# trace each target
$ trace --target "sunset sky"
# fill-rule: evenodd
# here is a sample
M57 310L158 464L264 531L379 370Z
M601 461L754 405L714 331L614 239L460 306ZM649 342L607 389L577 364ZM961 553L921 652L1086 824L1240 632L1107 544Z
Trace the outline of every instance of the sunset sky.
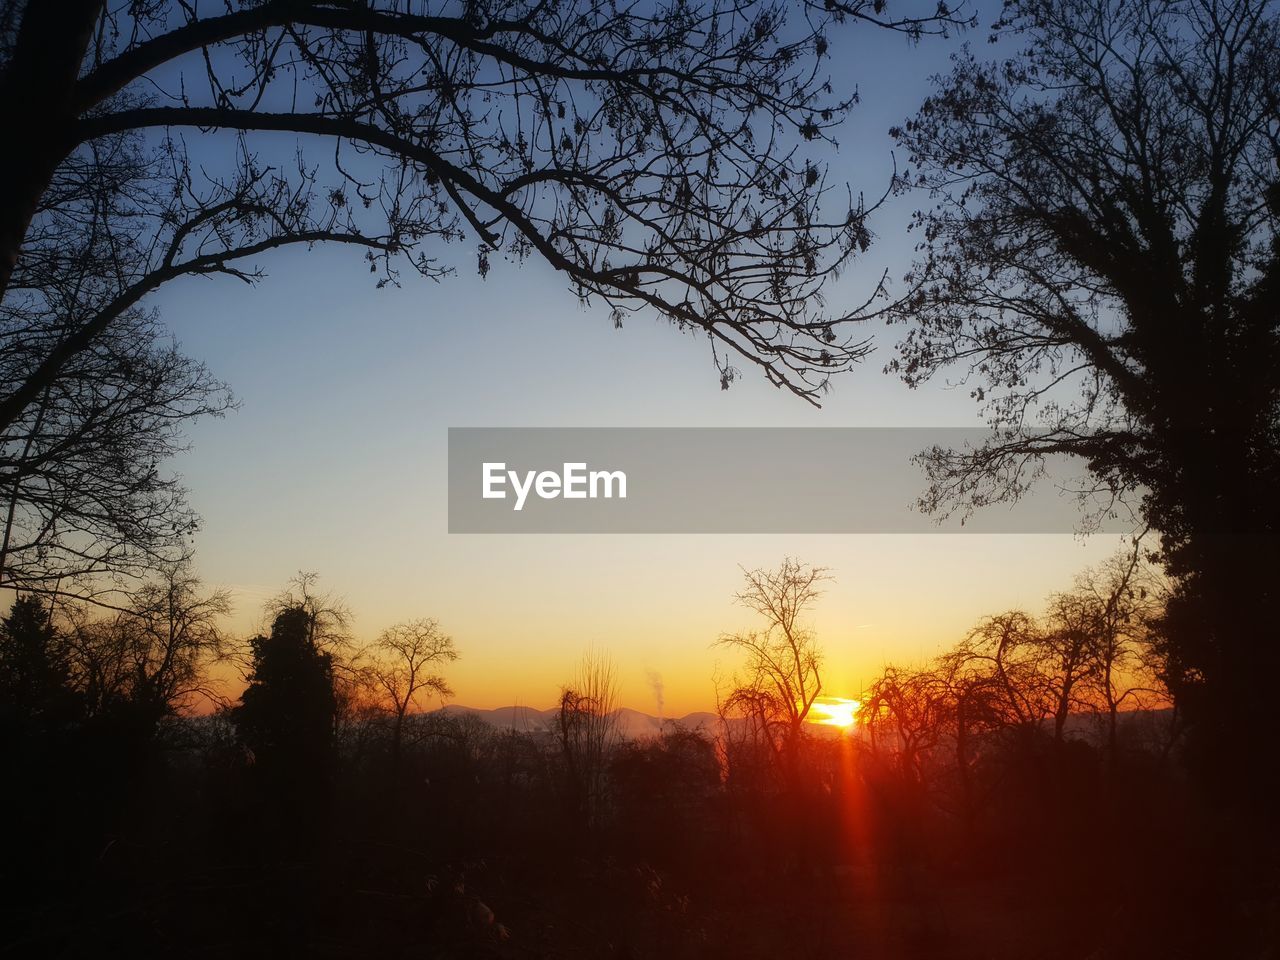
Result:
M886 662L921 661L952 642L981 615L1016 606L1038 609L1046 595L1117 548L1118 536L903 536L449 535L446 531L446 430L455 426L972 426L979 422L966 390L936 385L914 392L881 373L896 337L875 330L877 350L857 371L837 382L822 411L769 387L752 375L722 392L705 341L681 335L665 322L636 316L615 332L602 305L580 306L553 271L534 260L521 266L497 261L487 281L476 275L474 243L438 250L459 272L438 285L404 273L402 289L375 290L367 265L348 249L297 250L262 261L270 277L253 290L229 278L168 284L154 302L186 350L232 386L242 407L224 420L199 423L190 432L195 449L178 463L206 525L197 542L197 568L208 583L233 588L235 632L259 629L263 602L299 570L313 571L351 607L362 640L399 620L433 615L455 638L463 658L448 671L459 703L480 708L519 703L547 707L589 644L610 652L617 665L624 704L657 714L650 673L662 676L667 717L713 706L713 673L729 674L735 662L710 646L720 632L751 625L750 614L732 604L742 566L773 566L786 554L829 567L834 579L813 620L827 654L826 692L853 697ZM905 39L863 28L843 31L832 46L846 86L857 81L863 100L842 131L831 175L878 197L891 170L889 127L913 112L956 41L928 41L913 50ZM832 304L859 302L884 268L900 281L915 239L902 231L915 197L891 203L871 224L880 238L831 293ZM981 27L969 39L986 45Z

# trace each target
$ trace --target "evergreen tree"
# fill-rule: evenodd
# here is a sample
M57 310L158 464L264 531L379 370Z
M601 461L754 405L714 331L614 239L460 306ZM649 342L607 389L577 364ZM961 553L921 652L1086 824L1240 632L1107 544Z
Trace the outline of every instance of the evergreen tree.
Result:
M303 607L292 607L277 614L269 636L260 636L251 641L253 668L240 704L232 713L240 740L253 752L255 765L270 779L282 785L313 786L325 777L332 747L336 701L334 692L332 656L316 647L311 639L310 616Z

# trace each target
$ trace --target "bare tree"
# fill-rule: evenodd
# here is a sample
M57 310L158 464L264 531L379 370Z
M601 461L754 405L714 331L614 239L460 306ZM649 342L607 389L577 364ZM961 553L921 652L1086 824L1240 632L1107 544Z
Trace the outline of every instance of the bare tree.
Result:
M601 817L605 800L607 760L618 739L618 696L616 670L611 659L599 650L591 649L584 656L570 685L562 688L556 720L556 732L565 766L571 798L571 808L586 818L587 825L595 825Z
M1113 769L1117 758L1119 719L1121 709L1147 709L1168 704L1168 692L1159 677L1152 653L1152 625L1159 619L1167 600L1167 585L1162 576L1142 562L1140 539L1136 539L1130 552L1118 554L1097 568L1086 571L1077 578L1071 601L1088 623L1092 668L1086 693L1091 709L1100 710L1105 719L1105 739L1108 761Z
M64 331L0 397L0 433L7 430L102 332L162 284L183 275L223 275L254 281L259 257L283 246L334 241L363 250L381 283L396 280L397 262L431 278L448 273L437 245L469 241L482 275L495 259L539 257L563 273L579 296L608 303L615 324L637 309L651 310L709 338L725 385L738 375L732 356L759 368L770 381L811 399L865 350L816 296L828 276L870 240L863 200L839 195L803 144L828 142L847 105L822 76L832 17L919 31L951 20L941 12L899 21L879 16L884 4L857 2L788 18L785 5L757 1L615 6L585 0L373 3L278 0L209 11L186 3L114 6L95 0L66 5L5 3L0 23L0 93L6 131L21 147L0 157L0 297L34 292L76 252L66 238L87 236L105 265L71 311L60 310Z
M804 723L821 690L821 653L815 636L802 620L821 593L821 584L831 579L825 568L809 566L793 558L786 558L776 570L744 570L745 588L735 596L738 603L759 614L765 622L764 629L722 635L715 644L742 652L746 658L742 674L735 678L733 689L725 699L724 708L751 718L765 733L788 778L796 774Z
M971 451L932 450L930 507L970 506L1019 495L1045 454L1079 457L1101 493L1136 497L1142 518L1162 538L1162 559L1180 583L1175 658L1182 668L1182 687L1215 745L1207 752L1239 774L1276 770L1251 759L1270 750L1270 680L1280 666L1280 647L1274 644L1275 570L1280 556L1280 503L1274 494L1280 471L1280 365L1277 361L1280 187L1275 160L1280 144L1280 7L1272 0L1171 3L1154 0L1014 0L996 28L1016 36L1019 52L1005 63L984 63L965 53L914 119L895 132L912 156L908 185L928 190L936 204L917 216L925 240L906 295L889 312L909 328L890 367L913 385L948 372L965 376L994 429L991 442Z
M822 78L832 21L852 20L917 36L960 22L943 10L890 18L879 0L811 8L798 18L770 0L616 7L585 0L360 2L277 0L209 10L186 3L110 4L96 0L51 5L7 0L0 7L0 124L15 147L0 154L0 506L8 505L0 556L0 584L106 601L151 569L186 557L196 519L163 462L184 445L178 427L189 417L224 411L230 398L205 370L160 343L146 297L177 277L229 277L253 284L265 257L284 246L336 242L363 252L378 285L396 281L401 267L436 279L456 268L439 257L443 245L466 243L481 275L498 259L540 258L564 274L578 297L605 302L615 326L636 310L651 311L708 338L723 386L740 376L734 357L810 401L866 350L818 296L827 278L869 241L864 200L836 190L807 144L825 148L847 105Z
M1043 688L1050 700L1054 742L1062 743L1071 714L1088 705L1087 696L1090 686L1096 683L1100 666L1095 654L1098 649L1096 631L1099 627L1093 606L1084 598L1071 594L1059 594L1052 599L1046 621L1035 641L1034 649L1039 659L1039 672L1044 678Z
M199 364L182 355L174 342L166 343L154 318L136 309L118 318L90 347L68 360L63 372L0 435L0 586L55 596L66 594L108 605L127 604L127 592L154 569L170 567L188 555L197 520L176 477L165 462L185 448L181 425L197 415L220 414L231 404L228 392ZM61 336L65 317L22 308L15 293L0 309L0 380L9 385L21 382L37 357ZM74 262L60 278L70 287L84 281L84 268ZM50 298L52 281L42 295Z
M865 694L859 714L870 729L873 748L890 752L896 761L900 773L909 783L924 783L928 756L940 745L949 728L955 710L948 686L929 670L907 670L889 666ZM883 741L886 735L892 739L889 745Z
M210 669L229 655L230 647L222 622L231 611L230 595L222 589L206 593L187 563L169 566L158 579L147 582L132 595L126 607L109 616L96 615L93 606L63 606L62 611L70 626L73 683L84 692L89 712L99 714L124 706L149 727L168 714L204 703L223 705L226 701L211 680Z
M986 752L983 748L992 734L1006 728L1009 720L1003 684L980 664L976 664L967 657L954 652L940 657L934 669L934 675L945 690L950 702L950 709L942 713L949 722L949 733L953 740L955 768L960 790L960 809L966 819L972 818L977 811L979 778L974 776Z
M425 693L444 698L453 694L445 679L438 671L443 665L457 660L459 655L450 636L444 633L435 619L419 619L395 625L382 632L372 646L367 670L372 683L389 702L393 718L391 747L393 764L399 766L405 717L411 708L420 706L419 697Z
M941 0L933 5L921 4L912 12L902 13L903 5L891 3L887 0L805 0L806 5L814 9L820 8L838 23L848 20L859 21L904 34L914 41L928 35L947 35L953 31L976 26L977 12L970 12L968 4L960 3L953 6Z
M351 646L351 613L344 600L333 592L319 592L319 574L300 570L277 596L268 601L265 607L265 616L269 623L283 611L298 609L305 614L307 625L307 641L314 648L328 652L343 651Z
M89 337L76 337L113 300L121 283L147 266L136 237L140 214L138 185L154 173L153 167L135 144L118 137L98 144L62 164L39 200L19 264L0 300L0 400L8 409L0 426L0 489L5 513L0 565L0 582L46 593L68 592L109 603L152 569L186 557L196 520L165 461L185 447L180 426L191 417L224 412L231 400L225 387L168 341L154 313L136 302L111 311L111 320ZM14 185L6 181L5 202L13 199Z
M939 658L938 667L960 704L966 702L969 719L981 728L1008 728L1028 735L1049 724L1055 743L1064 741L1071 715L1099 714L1105 719L1107 750L1114 757L1121 708L1159 705L1167 695L1153 669L1149 653L1151 625L1163 610L1164 596L1160 576L1142 564L1138 539L1131 550L1079 575L1073 589L1051 596L1045 615L1038 619L1018 610L983 619L954 649Z
M1026 733L1034 732L1053 712L1055 703L1049 678L1043 674L1041 653L1042 627L1036 619L1021 611L1011 611L985 618L950 652L941 659L947 675L973 685L982 684L993 689L1002 725Z

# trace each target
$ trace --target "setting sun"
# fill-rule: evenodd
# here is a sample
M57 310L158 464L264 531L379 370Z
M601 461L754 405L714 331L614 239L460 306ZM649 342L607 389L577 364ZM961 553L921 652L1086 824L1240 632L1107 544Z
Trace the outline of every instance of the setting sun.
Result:
M856 721L857 712L860 706L860 700L836 697L820 697L813 703L807 722L829 726L848 727L853 725Z

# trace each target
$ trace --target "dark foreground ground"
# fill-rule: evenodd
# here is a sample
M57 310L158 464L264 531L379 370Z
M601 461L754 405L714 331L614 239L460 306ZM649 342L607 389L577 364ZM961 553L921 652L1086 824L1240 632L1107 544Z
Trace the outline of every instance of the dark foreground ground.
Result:
M280 782L214 752L153 757L126 776L54 776L42 793L10 783L1 956L27 957L358 958L900 958L904 960L1101 960L1112 957L1261 958L1280 956L1280 918L1270 821L1246 829L1238 818L1208 814L1183 779L1148 767L1104 787L1089 772L1067 781L1054 763L1006 771L999 790L967 810L956 810L867 760L812 779L802 793L737 787L718 777L709 745L658 743L629 747L611 762L607 796L585 798L564 786L563 771L530 744L475 744L462 737L422 751L392 777L381 762L339 769L323 783Z

